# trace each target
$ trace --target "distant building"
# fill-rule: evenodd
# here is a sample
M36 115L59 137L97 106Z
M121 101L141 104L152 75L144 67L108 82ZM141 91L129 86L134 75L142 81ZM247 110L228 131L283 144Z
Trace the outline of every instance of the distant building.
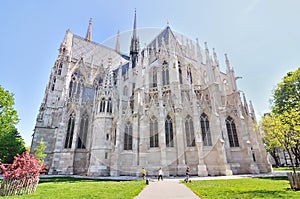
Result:
M214 49L211 56L206 43L202 53L198 41L187 40L183 42L168 26L142 49L140 49L135 15L129 55L120 54L120 37L118 37L115 50L92 41L92 21L90 21L86 37L82 38L67 30L65 37L60 46L58 57L54 64L36 122L31 149L36 149L42 137L46 145L46 163L49 167L49 174L74 174L96 176L138 175L145 166L149 175L157 174L157 170L162 167L165 175L184 175L186 167L189 166L191 175L207 176L212 175L227 175L249 173L265 173L271 171L260 133L253 128L256 123L254 109L237 88L236 77L226 55L226 73L220 71L218 58Z

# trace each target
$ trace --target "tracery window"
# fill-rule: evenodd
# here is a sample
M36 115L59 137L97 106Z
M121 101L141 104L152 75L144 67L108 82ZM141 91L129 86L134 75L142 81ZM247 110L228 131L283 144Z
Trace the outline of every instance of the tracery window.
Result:
M105 98L102 98L100 102L99 111L100 112L105 112Z
M178 67L179 79L179 83L182 84L183 83L182 76L182 71L180 62L178 60Z
M82 77L81 79L77 73L74 73L71 78L71 80L69 86L69 97L72 98L79 98L84 85Z
M192 84L193 80L192 79L192 75L190 66L188 66L187 71L187 77L188 79L190 84Z
M164 60L162 67L162 77L163 85L169 85L169 74L168 63L165 61Z
M61 75L62 71L62 69L63 63L61 62L58 67L58 71L57 74L60 75Z
M238 137L237 135L236 126L234 120L229 115L226 120L226 125L228 136L230 147L239 147Z
M80 128L77 144L77 148L81 149L85 149L86 147L86 140L88 131L89 117L86 111L82 116L81 119L80 124Z
M206 146L212 146L211 135L209 123L208 116L204 113L202 113L200 117L201 130L202 136L203 145Z
M165 132L166 146L169 147L174 147L174 142L173 138L174 140L173 133L173 126L172 119L168 114L165 121Z
M132 150L132 126L130 122L127 122L126 126L125 124L124 140L124 150Z
M195 146L195 142L194 129L193 121L191 116L189 114L185 119L185 127L186 139L187 145L188 147L192 147Z
M68 122L67 131L65 142L65 143L64 147L66 148L70 148L72 147L72 143L74 131L75 121L75 113L71 113L73 114L70 114Z
M157 147L159 146L158 135L158 125L157 118L153 116L150 121L150 145L151 149L153 147Z
M56 77L53 77L53 82L51 87L51 91L54 91L56 82Z
M109 96L107 103L107 113L112 113L112 101L110 97Z
M157 87L157 68L155 68L157 67L153 68L152 73L152 87Z

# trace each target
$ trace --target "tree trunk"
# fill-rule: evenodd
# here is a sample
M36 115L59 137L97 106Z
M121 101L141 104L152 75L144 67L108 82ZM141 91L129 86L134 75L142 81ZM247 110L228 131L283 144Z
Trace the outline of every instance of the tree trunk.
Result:
M300 173L294 173L291 172L287 173L291 188L292 189L296 190L300 190Z

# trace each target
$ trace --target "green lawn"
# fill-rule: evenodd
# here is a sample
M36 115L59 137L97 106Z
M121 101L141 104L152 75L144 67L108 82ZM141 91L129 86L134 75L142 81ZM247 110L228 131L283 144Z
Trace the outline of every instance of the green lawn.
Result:
M273 170L276 171L287 171L288 173L288 171L292 172L293 171L292 167L279 167L277 168L273 167ZM296 171L300 171L300 167L294 168L296 169Z
M294 191L290 190L290 186L287 177L275 177L273 178L245 178L241 179L221 180L205 180L197 181L195 180L190 183L185 184L191 189L200 197L203 199L219 199L248 198L268 198L273 199L277 198L300 199L300 191Z
M22 198L38 198L45 199L49 198L60 199L60 198L67 199L81 199L85 198L89 199L94 198L99 198L104 199L108 198L119 199L130 199L139 194L142 189L146 186L144 181L119 181L97 180L93 180L70 178L64 177L62 178L41 178L36 192L30 195L12 196L6 197L9 199Z

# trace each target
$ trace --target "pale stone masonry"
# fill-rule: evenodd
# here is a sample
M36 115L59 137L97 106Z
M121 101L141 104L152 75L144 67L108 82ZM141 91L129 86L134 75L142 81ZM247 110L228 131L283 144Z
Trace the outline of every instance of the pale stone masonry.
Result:
M256 121L253 107L237 87L237 79L226 55L226 73L220 71L218 58L214 49L211 56L206 43L203 50L197 41L188 40L184 41L167 26L159 35L153 35L153 40L142 49L140 48L135 14L129 55L120 54L120 38L119 33L115 50L92 41L92 19L90 21L86 37L82 38L73 34L68 29L60 46L58 57L54 64L36 122L31 148L32 152L38 145L42 137L47 147L45 151L47 155L45 162L49 167L49 174L74 174L96 176L140 175L143 166L149 175L157 175L158 168L163 167L164 175L184 175L187 166L189 166L191 175L205 176L241 174L246 173L264 173L272 171L267 159L266 153L259 130L255 129Z

